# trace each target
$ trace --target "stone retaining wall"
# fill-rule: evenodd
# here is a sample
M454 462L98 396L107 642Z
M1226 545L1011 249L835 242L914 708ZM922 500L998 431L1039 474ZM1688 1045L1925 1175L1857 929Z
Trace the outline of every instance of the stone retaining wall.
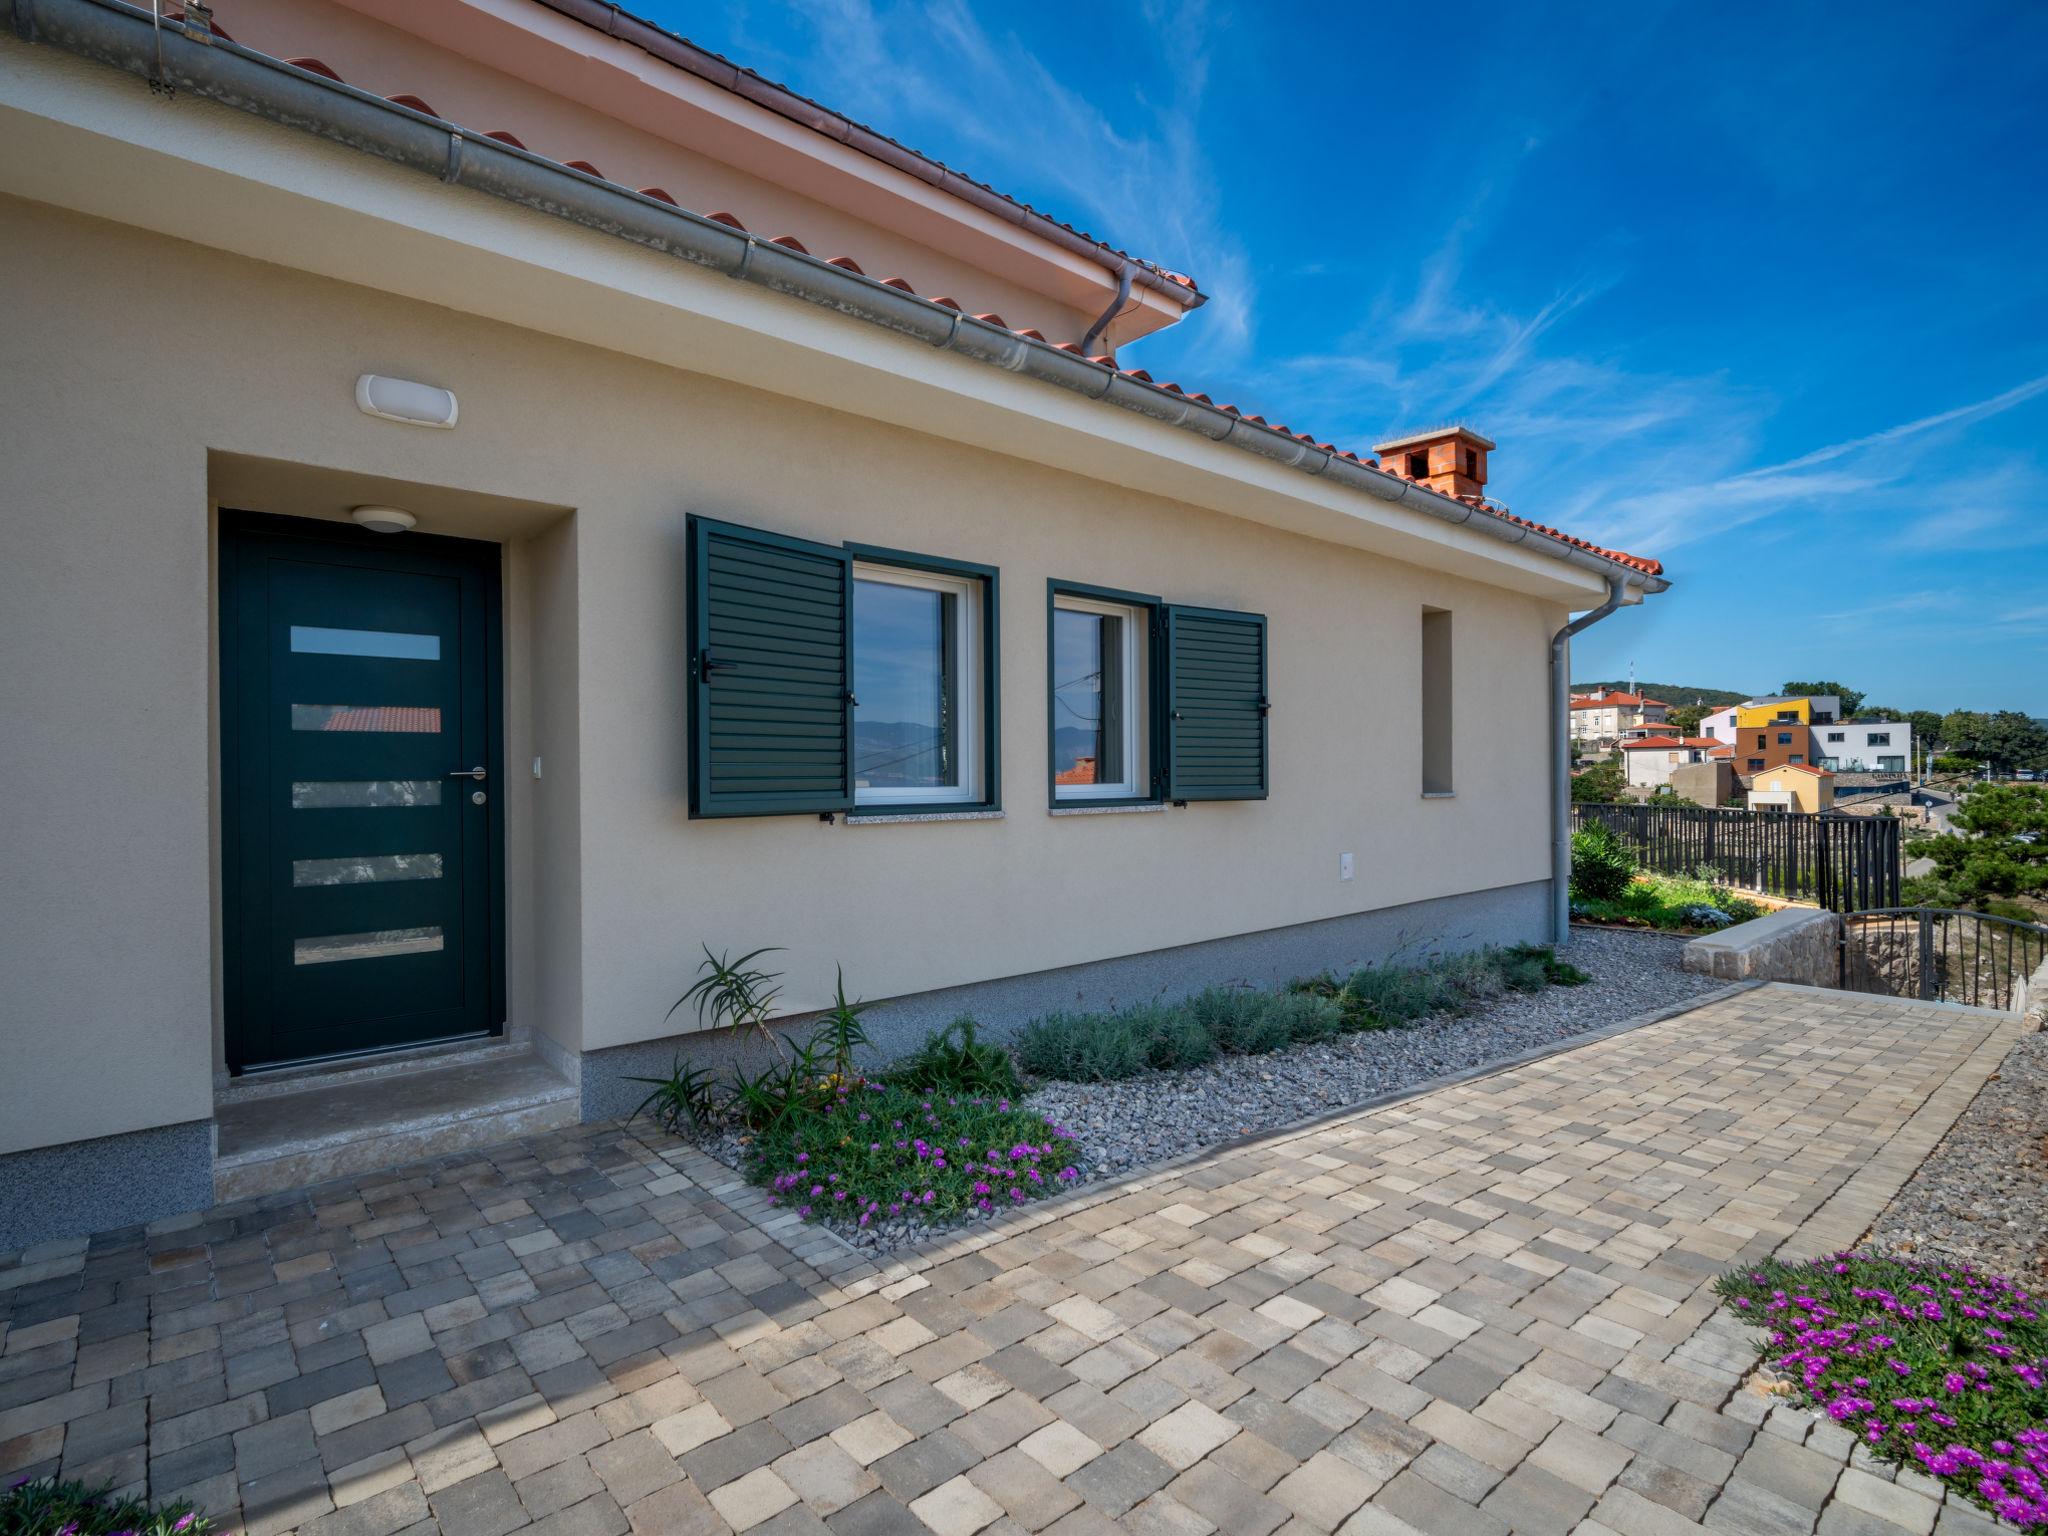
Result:
M1835 913L1802 907L1787 907L1771 914L1686 943L1682 958L1683 969L1729 981L1778 981L1832 987L1838 983L1842 921Z

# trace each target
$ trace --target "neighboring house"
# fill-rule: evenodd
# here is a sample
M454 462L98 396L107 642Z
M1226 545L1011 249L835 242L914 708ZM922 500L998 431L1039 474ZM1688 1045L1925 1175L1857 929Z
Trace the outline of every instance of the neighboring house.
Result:
M1833 774L1828 770L1801 764L1787 764L1754 776L1748 795L1748 808L1813 813L1831 810L1834 804Z
M1752 729L1762 725L1785 722L1821 724L1838 720L1841 712L1839 696L1776 696L1750 700L1736 708L1736 725L1738 729Z
M1620 748L1626 760L1626 783L1632 787L1656 789L1669 787L1673 770L1683 765L1707 761L1707 753L1716 744L1708 737L1648 736L1623 741Z
M1701 735L1725 743L1732 743L1735 738L1737 716L1739 712L1736 706L1730 706L1702 717L1699 729Z
M1576 743L1610 746L1633 728L1661 725L1668 722L1671 706L1666 702L1616 690L1592 695L1574 695L1571 701L1571 735Z
M1877 722L1844 722L1814 727L1814 759L1822 766L1844 772L1909 773L1913 763L1913 740L1911 722Z
M839 965L879 1051L898 1053L966 1011L1000 1031L1046 1010L1317 971L1421 947L1550 937L1554 785L1528 771L1526 742L1552 732L1552 640L1571 614L1665 589L1659 567L1423 483L1485 484L1485 441L1460 428L1402 441L1391 467L1116 361L1135 339L1200 317L1195 287L612 8L568 0L218 0L214 38L105 0L34 0L0 36L0 245L17 280L0 343L4 654L6 1071L0 1074L0 1248L632 1109L644 1075L732 1050L673 1007L704 954L774 946L790 1015L828 1004ZM426 1046L389 1076L356 1078L334 1064ZM382 1141L403 1104L432 1127Z
M1788 764L1811 765L1814 757L1811 728L1796 721L1786 720L1755 726L1740 726L1730 747L1730 759L1736 772L1742 776Z

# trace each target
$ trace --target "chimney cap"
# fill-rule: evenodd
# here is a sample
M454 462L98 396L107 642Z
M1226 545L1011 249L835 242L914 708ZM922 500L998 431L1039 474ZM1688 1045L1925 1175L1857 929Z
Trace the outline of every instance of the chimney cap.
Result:
M1451 438L1462 439L1490 451L1497 446L1494 441L1462 423L1450 423L1427 430L1407 433L1375 444L1372 450L1376 453L1385 453Z

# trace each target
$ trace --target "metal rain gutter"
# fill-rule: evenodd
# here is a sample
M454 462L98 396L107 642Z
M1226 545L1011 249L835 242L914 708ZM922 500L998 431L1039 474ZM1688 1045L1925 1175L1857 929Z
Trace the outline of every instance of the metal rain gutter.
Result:
M188 92L499 199L513 202L890 330L992 366L1052 384L1507 543L1521 546L1610 580L1625 570L1619 563L1482 507L1461 502L1307 441L1042 340L1035 340L834 264L610 182L180 23L154 25L151 12L118 0L0 0L0 11L22 39L109 65L176 91ZM1629 572L1638 591L1661 592L1670 584L1659 576Z
M1551 638L1549 656L1549 709L1551 720L1552 943L1561 948L1569 942L1571 852L1569 694L1568 667L1570 639L1620 608L1641 602L1644 588L1618 570L1610 571L1608 598L1600 605L1563 626Z

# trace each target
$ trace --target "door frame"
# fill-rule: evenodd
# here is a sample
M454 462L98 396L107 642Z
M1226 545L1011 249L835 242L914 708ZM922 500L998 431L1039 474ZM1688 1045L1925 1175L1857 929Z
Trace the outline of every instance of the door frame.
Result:
M384 1055L430 1043L376 1047L293 1061L250 1064L243 987L246 941L238 909L241 897L235 875L244 842L243 730L262 727L244 720L239 688L230 675L235 631L233 605L241 579L239 535L291 540L364 554L400 570L409 551L470 565L481 579L485 613L485 783L492 786L487 812L487 1037L503 1037L507 1027L506 894L504 737L503 546L494 542L412 532L395 535L375 533L354 524L221 507L218 512L216 618L219 639L213 672L219 707L219 809L220 813L223 1054L230 1075L277 1070L310 1061Z

